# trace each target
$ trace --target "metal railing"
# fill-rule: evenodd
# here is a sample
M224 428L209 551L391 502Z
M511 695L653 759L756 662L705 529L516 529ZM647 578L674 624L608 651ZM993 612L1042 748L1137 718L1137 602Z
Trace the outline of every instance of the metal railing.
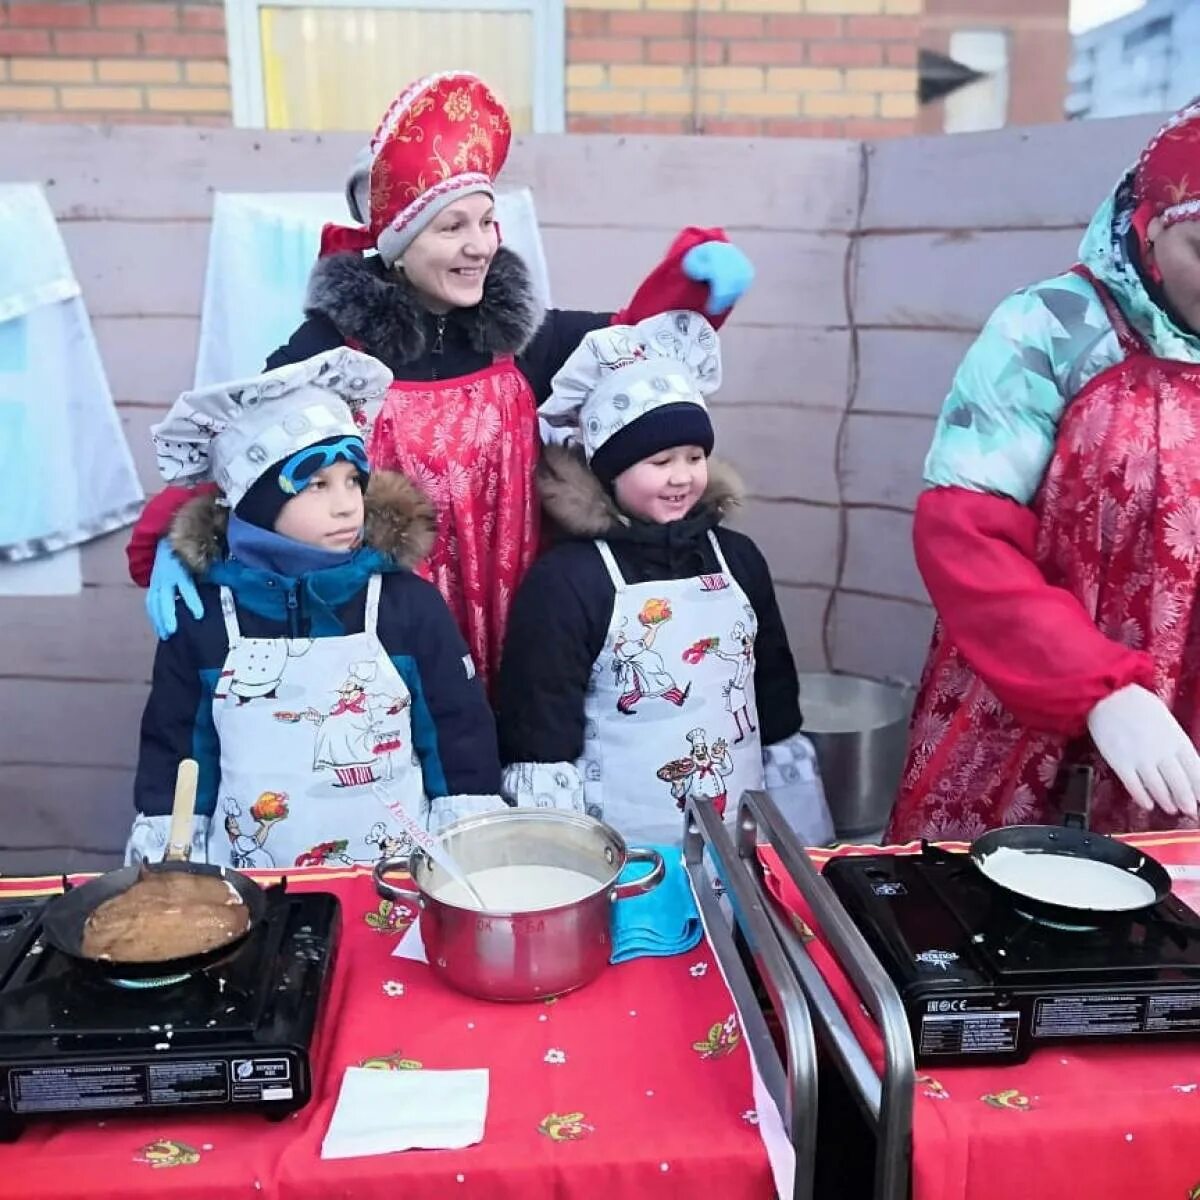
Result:
M867 1056L827 984L785 912L773 899L767 903L767 917L808 1001L821 1041L847 1082L877 1140L873 1200L905 1200L909 1193L915 1060L909 1024L897 988L827 882L818 873L804 849L767 794L750 790L740 798L737 821L737 857L755 875L756 891L766 894L757 845L770 844L818 923L825 945L850 979L882 1036L885 1066L881 1077Z
M811 1200L813 1193L817 1129L817 1077L815 1040L808 1004L776 936L768 914L770 902L761 889L761 878L740 859L728 832L709 800L688 800L683 855L711 943L732 992L741 1020L742 1028L764 1084L779 1111L796 1156L794 1183L790 1200ZM752 982L713 886L716 879L726 891L735 922L782 1027L785 1052L782 1056L769 1029ZM705 868L706 849L716 876Z

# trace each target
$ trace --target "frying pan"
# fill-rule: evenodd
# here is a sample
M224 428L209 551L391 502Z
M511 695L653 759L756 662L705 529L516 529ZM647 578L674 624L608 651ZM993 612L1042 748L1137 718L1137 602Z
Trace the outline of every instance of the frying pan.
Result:
M224 867L187 862L190 851L198 767L194 760L184 759L179 766L167 849L162 863L128 866L100 875L49 900L42 914L42 931L47 945L68 957L108 975L128 979L146 979L186 974L221 959L248 936L264 915L268 896L256 882L242 874ZM151 961L114 961L87 956L81 948L86 921L101 904L127 890L144 875L162 872L215 876L226 880L248 908L249 921L245 932L205 953Z
M1058 912L1069 912L1099 918L1125 915L1141 911L1163 901L1171 892L1171 877L1161 863L1136 848L1103 835L1077 828L1031 825L1003 827L987 832L971 844L969 855L975 866L993 886L1024 904ZM1084 896L1079 903L1044 901L994 877L987 864L988 855L1002 848L1014 851L1075 857L1107 865L1135 876L1153 889L1153 898L1118 908L1107 906L1097 909L1090 906Z

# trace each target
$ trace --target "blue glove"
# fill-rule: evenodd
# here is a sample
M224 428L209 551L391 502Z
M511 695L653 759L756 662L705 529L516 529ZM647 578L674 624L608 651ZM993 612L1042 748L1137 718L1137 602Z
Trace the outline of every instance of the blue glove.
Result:
M710 241L694 247L685 253L682 262L683 273L692 280L709 284L710 295L705 307L709 316L721 315L730 309L752 285L755 274L754 267L746 255L735 246L726 242Z
M181 598L195 619L200 620L204 614L204 607L191 574L174 552L167 540L163 539L158 543L146 601L146 610L151 624L160 640L166 640L177 631L176 601Z

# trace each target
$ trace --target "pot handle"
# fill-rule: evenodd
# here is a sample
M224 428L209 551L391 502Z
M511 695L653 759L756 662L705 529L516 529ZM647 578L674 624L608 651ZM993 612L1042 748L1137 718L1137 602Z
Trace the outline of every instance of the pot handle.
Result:
M633 848L627 851L626 864L636 862L653 862L653 867L647 874L629 882L616 884L611 890L611 899L617 901L642 895L656 887L665 877L666 868L665 861L660 852L652 848Z
M386 881L385 876L389 871L399 869L409 870L411 878L411 855L380 859L371 870L376 892L382 897L391 900L411 900L419 894L415 886L411 889L401 888Z

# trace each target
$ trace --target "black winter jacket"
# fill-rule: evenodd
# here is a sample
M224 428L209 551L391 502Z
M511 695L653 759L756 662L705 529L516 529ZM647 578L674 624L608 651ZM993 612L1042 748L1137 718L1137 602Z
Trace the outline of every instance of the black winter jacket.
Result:
M364 628L366 585L372 573L383 577L378 620L378 638L407 685L412 698L412 743L421 765L427 797L498 794L500 780L494 722L479 680L465 668L469 652L438 589L408 569L423 557L432 542L435 518L430 502L401 475L374 471L367 494L366 547L347 564L302 576L285 594L283 577L244 568L228 558L224 533L229 513L208 494L192 499L175 517L171 534L173 547L199 579L205 614L197 620L179 603L179 631L157 647L151 689L143 715L134 802L139 812L152 817L170 813L177 765L182 758L195 757L201 766L196 811L204 816L214 813L220 779L220 748L212 718L213 693L229 648L217 584L225 582L234 595L240 625L246 637L321 637L360 632Z
M606 539L625 580L631 584L716 573L720 568L707 534L713 529L731 571L753 606L759 627L755 645L755 685L762 746L778 744L801 729L797 675L767 563L753 541L742 533L720 527L720 522L740 499L741 487L731 469L711 459L709 487L697 508L686 519L663 526L631 521L620 513L611 497L577 455L556 447L546 447L538 478L545 512L567 537L540 557L521 584L511 612L495 699L502 764L574 762L583 750L585 696L592 668L603 647L612 611L615 590L593 539Z

